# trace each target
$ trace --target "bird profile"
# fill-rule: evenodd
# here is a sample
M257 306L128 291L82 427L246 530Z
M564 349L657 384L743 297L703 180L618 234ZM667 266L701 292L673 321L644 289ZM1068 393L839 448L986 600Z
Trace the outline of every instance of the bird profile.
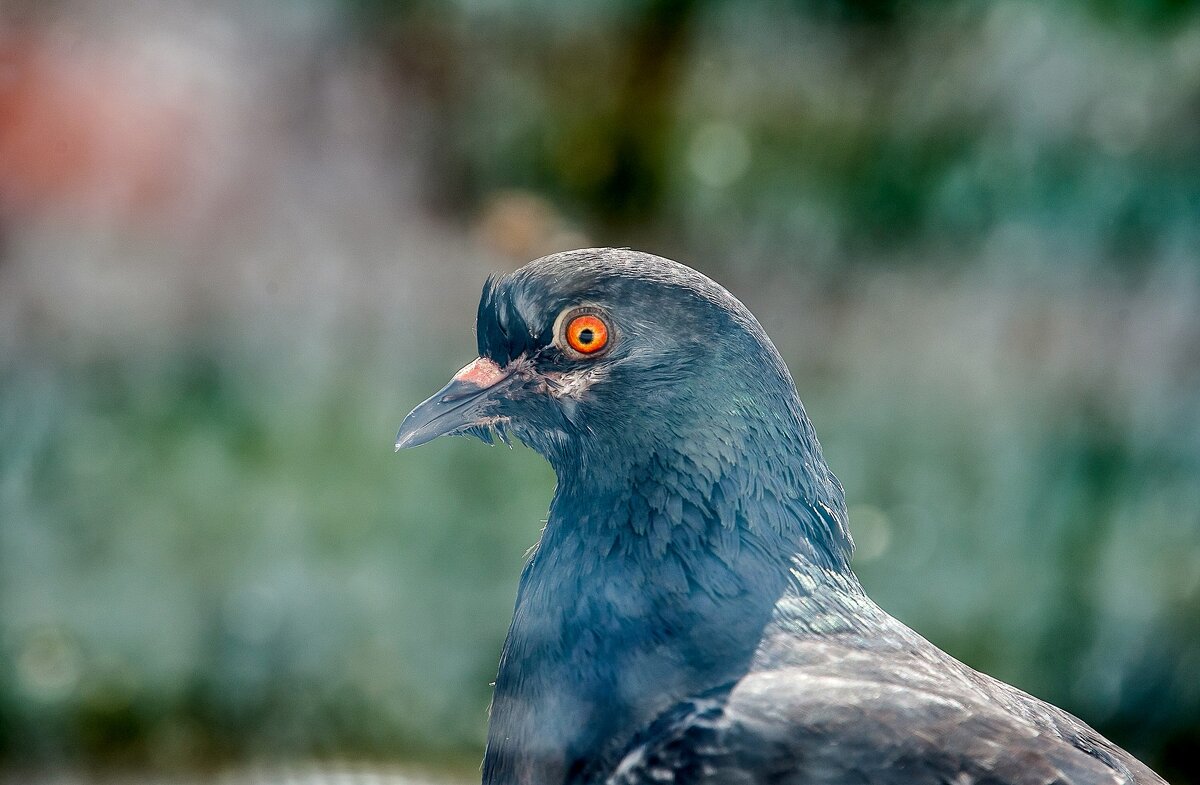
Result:
M648 784L969 783L1162 783L1152 771L1070 714L965 666L890 616L868 598L850 567L852 544L842 486L830 470L783 360L754 316L725 289L688 266L626 249L586 249L548 256L485 283L476 319L479 356L406 417L397 436L397 450L450 434L520 439L549 460L559 479L545 528L521 574L511 626L500 657L483 766L485 785Z

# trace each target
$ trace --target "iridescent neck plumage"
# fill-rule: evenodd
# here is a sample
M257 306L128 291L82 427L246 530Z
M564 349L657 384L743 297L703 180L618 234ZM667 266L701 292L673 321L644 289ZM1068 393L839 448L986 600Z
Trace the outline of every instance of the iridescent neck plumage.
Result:
M748 670L781 598L796 590L799 575L809 582L848 575L849 546L841 490L824 465L814 438L800 430L760 441L784 447L770 455L748 449L752 439L766 424L747 427L747 418L733 415L690 420L697 425L662 436L649 428L640 431L638 451L623 454L585 448L552 456L560 481L543 537L522 575L517 604L497 681L484 782L561 782L571 770L609 764L636 731L679 700L739 677Z

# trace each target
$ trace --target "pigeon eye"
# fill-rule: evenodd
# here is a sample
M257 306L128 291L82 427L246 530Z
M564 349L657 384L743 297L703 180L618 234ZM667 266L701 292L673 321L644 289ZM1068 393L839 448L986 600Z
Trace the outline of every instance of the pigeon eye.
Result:
M565 330L566 343L575 351L585 355L593 354L601 350L607 345L609 337L607 324L595 314L585 314L573 317L568 323Z

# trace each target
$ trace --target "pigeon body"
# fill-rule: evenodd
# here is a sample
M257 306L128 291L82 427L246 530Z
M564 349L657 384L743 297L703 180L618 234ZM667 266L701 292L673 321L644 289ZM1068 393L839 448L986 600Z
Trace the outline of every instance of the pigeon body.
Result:
M842 488L828 467L787 368L754 316L723 288L687 266L628 249L590 249L548 256L485 285L476 324L480 357L405 419L396 446L414 446L446 433L513 434L548 458L559 480L544 532L523 571L495 686L482 778L486 785L558 785L566 783L955 783L1157 783L1155 774L1073 716L957 662L880 609L865 594L850 567L851 543Z

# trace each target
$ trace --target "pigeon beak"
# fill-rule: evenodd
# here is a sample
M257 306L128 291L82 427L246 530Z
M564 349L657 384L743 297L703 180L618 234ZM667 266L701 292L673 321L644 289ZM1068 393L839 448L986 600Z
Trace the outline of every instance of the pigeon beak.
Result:
M456 373L449 383L410 412L402 423L396 438L395 449L419 446L441 436L478 424L483 407L492 399L490 393L511 377L498 364L488 358L480 357Z

